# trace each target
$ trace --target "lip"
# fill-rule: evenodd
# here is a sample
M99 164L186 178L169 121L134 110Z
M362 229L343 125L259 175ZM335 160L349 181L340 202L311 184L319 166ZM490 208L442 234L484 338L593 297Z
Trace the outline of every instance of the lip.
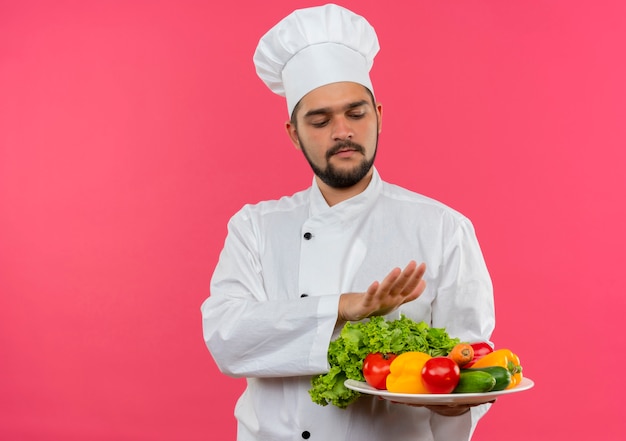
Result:
M345 148L347 149L342 149L333 154L333 156L348 156L357 151L357 150L349 148Z
M351 158L358 152L355 150L350 150L352 149L348 150L342 150L334 154L333 157L342 158L349 159L347 158Z
M364 149L359 145L349 141L345 141L347 142L340 143L330 148L330 150L326 154L327 161L328 160L333 157L341 158L345 159L349 159L353 157L358 153L364 156Z

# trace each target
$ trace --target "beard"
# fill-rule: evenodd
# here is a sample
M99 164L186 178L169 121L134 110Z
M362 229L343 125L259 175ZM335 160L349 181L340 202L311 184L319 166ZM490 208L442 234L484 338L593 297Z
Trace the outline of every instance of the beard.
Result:
M354 186L366 176L372 167L376 156L377 146L374 151L372 158L368 160L365 156L365 150L361 145L348 140L337 142L332 148L328 150L325 156L327 166L323 168L315 164L308 155L306 146L300 141L300 146L304 155L315 175L321 179L325 184L333 188L348 188ZM349 148L364 155L362 161L356 166L349 170L339 170L330 163L330 158L339 151L346 148Z

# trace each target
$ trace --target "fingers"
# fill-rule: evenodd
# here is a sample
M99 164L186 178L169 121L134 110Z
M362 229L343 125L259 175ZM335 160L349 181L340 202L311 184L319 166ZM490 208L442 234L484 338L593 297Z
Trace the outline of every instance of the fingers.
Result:
M344 321L357 320L374 315L385 315L391 312L404 303L414 300L420 296L425 289L425 283L423 279L426 269L425 263L418 265L415 261L411 261L404 269L395 268L380 282L375 281L370 285L365 293L346 293L341 296L339 307L339 319Z
M390 308L394 308L402 304L415 299L420 296L425 289L425 282L423 278L426 268L424 262L418 266L415 261L410 261L403 271L399 268L394 268L380 283L376 282L372 283L365 294L364 305L367 307L378 304L381 305L381 309Z
M410 278L407 282L404 288L405 292L411 292L410 296L411 295L417 294L416 298L423 291L425 287L425 282L423 279L426 269L425 263L421 263L418 267L417 265Z
M423 287L419 286L426 271L426 265L423 263L418 266L415 261L410 261L403 271L398 268L393 269L384 279L379 288L380 294L394 297L398 296L402 297L413 296L418 292L415 298L423 291ZM417 290L418 286L421 290Z

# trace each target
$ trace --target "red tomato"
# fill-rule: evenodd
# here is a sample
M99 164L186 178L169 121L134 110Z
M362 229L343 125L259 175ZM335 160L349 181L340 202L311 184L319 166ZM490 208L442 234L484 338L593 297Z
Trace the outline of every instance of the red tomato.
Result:
M459 381L460 375L460 369L457 363L450 358L441 356L432 358L427 361L422 369L422 380L426 388L430 393L437 394L446 394L451 393L456 387Z
M464 368L468 368L485 355L489 354L489 353L493 352L493 348L489 344L485 342L476 342L470 344L474 350L474 357L470 362L463 366Z
M389 373L390 369L389 367L396 355L389 353L385 354L379 353L370 353L365 358L363 364L363 374L367 383L374 388L384 390L386 389L386 379Z

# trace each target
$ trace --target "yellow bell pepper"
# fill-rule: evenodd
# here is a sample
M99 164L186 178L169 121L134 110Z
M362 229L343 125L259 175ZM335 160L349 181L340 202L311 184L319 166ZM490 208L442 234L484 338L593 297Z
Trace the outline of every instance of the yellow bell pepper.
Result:
M407 393L424 394L429 393L423 384L421 372L423 367L427 360L431 358L430 354L414 351L399 354L390 364L390 371L386 379L386 387L389 392L400 393Z
M518 356L508 349L499 349L488 354L482 357L471 366L473 368L480 368L494 366L500 366L508 369L511 374L511 381L509 385L506 389L514 388L523 380L522 367Z

